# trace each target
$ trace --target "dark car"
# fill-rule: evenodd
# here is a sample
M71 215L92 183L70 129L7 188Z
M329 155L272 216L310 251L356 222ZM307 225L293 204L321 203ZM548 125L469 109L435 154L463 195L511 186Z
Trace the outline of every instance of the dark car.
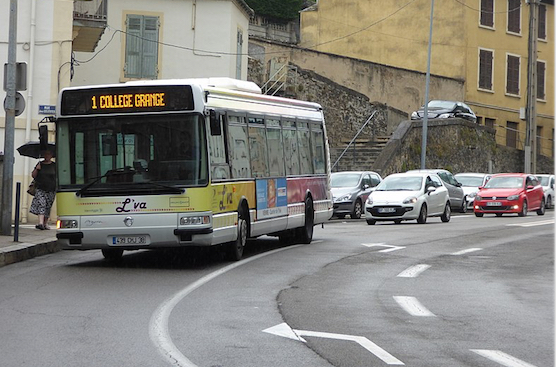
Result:
M344 218L347 214L353 219L357 219L361 218L365 201L371 192L382 180L381 176L378 173L370 171L346 171L332 173L331 178L331 189L333 197L333 215L339 218Z
M462 102L455 101L433 100L428 103L428 119L458 118L462 118L475 123L476 121L476 116L469 106ZM417 111L414 111L411 115L411 120L421 120L424 116L424 106Z

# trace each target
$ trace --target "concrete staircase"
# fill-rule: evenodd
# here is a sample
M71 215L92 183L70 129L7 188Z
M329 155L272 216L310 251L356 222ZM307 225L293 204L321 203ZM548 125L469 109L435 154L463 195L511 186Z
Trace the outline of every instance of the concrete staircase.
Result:
M356 139L338 162L332 169L332 172L355 170L368 170L372 171L374 162L390 139L390 136L376 136L373 140L365 139ZM331 165L333 165L344 150L348 146L349 141L342 142L342 146L335 148L330 147Z

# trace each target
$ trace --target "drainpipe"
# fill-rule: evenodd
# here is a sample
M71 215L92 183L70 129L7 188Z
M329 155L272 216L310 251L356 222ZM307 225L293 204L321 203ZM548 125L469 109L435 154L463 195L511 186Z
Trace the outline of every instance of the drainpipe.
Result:
M27 79L28 81L27 106L25 134L25 143L31 140L31 135L33 111L33 99L34 65L35 45L36 23L36 0L31 0L31 7L30 31L29 50L30 51L29 58L29 63ZM21 190L24 192L22 202L21 221L24 225L28 220L28 212L30 195L26 195L25 191L28 186L29 184L30 170L30 158L25 156L24 163L24 177L22 186L25 190Z

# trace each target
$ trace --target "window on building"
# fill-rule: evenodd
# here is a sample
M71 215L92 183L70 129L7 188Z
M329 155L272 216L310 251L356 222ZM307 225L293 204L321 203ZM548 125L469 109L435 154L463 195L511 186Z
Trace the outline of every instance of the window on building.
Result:
M537 126L536 131L536 151L538 155L541 155L542 153L542 126Z
M156 79L158 75L158 51L159 29L159 17L154 16L136 15L128 14L126 22L126 36L124 76L127 78L135 78Z
M242 59L243 39L243 33L242 31L238 29L237 34L237 38L236 59L236 79L241 79L242 65Z
M520 91L519 87L520 87L519 79L520 75L520 57L513 55L507 55L507 69L506 92L508 94L515 95L519 95Z
M519 34L521 33L521 0L508 0L508 15L507 32Z
M481 116L476 116L476 123L480 125L484 124L483 123L483 117Z
M538 20L538 38L544 40L546 40L546 33L547 35L546 28L547 24L546 19L547 16L546 5L542 4L539 4L538 11L539 9Z
M537 61L537 99L542 100L546 100L545 90L545 81L546 63L542 61Z
M490 28L494 27L494 0L481 0L480 7L480 24L481 26L490 27Z
M506 146L513 148L517 148L518 136L518 124L519 123L507 121L506 138Z
M489 50L481 49L479 51L479 89L492 90L493 84L492 80L493 78L493 51Z
M494 128L495 123L495 119L489 118L485 118L485 126L492 128Z

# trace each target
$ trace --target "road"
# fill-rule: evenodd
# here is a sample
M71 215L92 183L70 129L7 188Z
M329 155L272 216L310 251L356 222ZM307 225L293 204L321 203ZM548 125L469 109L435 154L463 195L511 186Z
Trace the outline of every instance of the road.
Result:
M265 237L249 242L245 260L233 263L224 261L216 251L133 252L125 255L121 263L105 262L99 251L57 253L0 268L0 366L98 366L301 367L343 367L405 365L409 366L538 367L554 366L554 210L541 217L533 213L524 218L513 216L475 218L472 214L454 215L448 224L432 217L422 226L410 221L397 225L385 222L369 227L364 220L334 220L316 229L313 244L282 247L275 238Z

